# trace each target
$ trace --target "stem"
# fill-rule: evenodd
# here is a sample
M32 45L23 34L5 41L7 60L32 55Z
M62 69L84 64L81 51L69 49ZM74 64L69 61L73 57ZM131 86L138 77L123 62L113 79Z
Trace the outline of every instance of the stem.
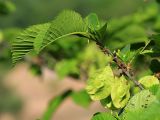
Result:
M123 61L118 58L116 54L112 53L109 49L105 48L101 43L97 42L96 43L102 51L104 54L112 56L113 60L122 71L124 75L126 75L133 83L134 81L134 84L140 88L142 91L144 89L142 85L136 80L135 79L133 76L134 75L130 72L132 71L127 69L127 65L124 63L123 62Z

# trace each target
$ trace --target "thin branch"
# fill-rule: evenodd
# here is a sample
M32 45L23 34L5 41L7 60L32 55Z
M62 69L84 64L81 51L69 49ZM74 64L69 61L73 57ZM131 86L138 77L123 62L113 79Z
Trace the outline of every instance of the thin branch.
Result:
M133 76L132 72L130 71L132 70L127 69L127 65L121 60L117 57L117 55L113 53L108 49L104 47L101 43L97 42L96 43L102 51L103 53L108 55L112 56L113 60L122 71L124 75L126 75L130 80L134 82L134 84L140 88L142 91L144 89L142 85L136 80L135 79Z

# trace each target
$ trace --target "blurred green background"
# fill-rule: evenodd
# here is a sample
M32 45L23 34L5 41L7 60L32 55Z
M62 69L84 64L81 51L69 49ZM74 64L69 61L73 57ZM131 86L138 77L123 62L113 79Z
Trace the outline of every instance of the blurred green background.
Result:
M19 67L12 68L11 55L10 49L11 51L10 41L12 41L21 29L31 25L43 23L47 22L52 21L57 14L66 9L70 9L78 12L84 17L91 13L96 13L102 19L109 20L114 18L118 18L123 16L130 15L135 12L140 8L149 4L156 0L0 0L0 116L0 120L34 120L40 116L44 112L44 108L43 104L47 105L48 101L42 100L47 97L45 96L47 93L48 99L55 95L53 91L51 93L50 87L54 86L56 90L62 88L54 84L44 85L35 78L45 72L41 69L45 66L51 68L52 72L56 69L56 72L63 77L70 75L75 78L79 78L77 76L79 69L77 71L77 64L79 65L80 60L82 70L87 70L88 74L81 70L83 77L87 78L90 71L92 72L95 68L105 66L107 61L101 53L93 45L87 46L85 42L78 40L77 41L70 39L68 42L64 41L59 41L53 46L48 47L45 53L42 54L46 61L47 65L41 65L37 64L37 57L35 60L33 57L33 63L29 63L27 67L23 65ZM13 119L1 117L5 112L13 113ZM13 80L16 87L7 87L13 84L9 82ZM32 73L38 75L33 77L29 71L32 71ZM74 118L72 115L72 119L68 117L68 120L74 120L77 116ZM43 105L39 109L37 106L41 104ZM36 90L38 91L33 94L29 94ZM35 108L30 107L35 105ZM99 105L96 109L95 110L99 109ZM67 68L62 70L63 67ZM74 86L77 87L78 83ZM84 116L86 115L84 111L82 113L84 112ZM89 115L87 112L87 118ZM59 118L58 120L64 120ZM35 101L36 105L33 104ZM25 102L28 100L30 102ZM36 101L41 101L40 103ZM139 24L135 23L136 24L139 26ZM75 45L77 42L77 46ZM94 55L92 54L94 51ZM48 94L48 90L50 94ZM37 94L39 95L37 98ZM40 110L40 112L36 112ZM31 79L31 81L28 80Z
M0 28L15 27L25 27L29 25L37 24L46 22L52 20L56 14L57 15L60 12L65 9L71 9L76 11L85 16L92 12L93 12L97 13L100 18L108 19L109 18L116 17L124 15L131 13L135 11L141 6L145 4L143 0L12 0L16 7L16 11L14 13L7 16L0 16Z

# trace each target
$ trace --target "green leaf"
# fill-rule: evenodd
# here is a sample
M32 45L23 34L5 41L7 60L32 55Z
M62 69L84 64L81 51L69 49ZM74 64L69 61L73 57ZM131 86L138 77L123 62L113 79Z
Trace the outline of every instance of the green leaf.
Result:
M17 61L21 60L26 54L35 49L35 50L39 50L40 43L43 39L43 37L46 31L50 24L48 22L47 24L35 25L30 27L26 29L22 32L20 34L17 38L18 39L13 40L12 45L12 56L13 64L17 63ZM36 43L38 44L35 44Z
M73 11L63 11L60 15L59 14L57 18L56 16L56 19L51 22L51 25L47 31L47 32L43 40L43 43L41 47L42 47L41 49L45 48L47 46L57 40L71 35L83 36L88 37L87 28L81 16L77 13Z
M50 24L45 24L43 27L43 29L42 27L36 38L35 39L34 45L34 49L38 55L39 51L40 53L41 46L43 42L43 38L44 38L47 31L50 26Z
M52 117L54 113L64 100L69 96L70 96L70 95L72 91L69 90L67 91L61 95L56 97L52 100L50 102L46 111L41 119L42 120L51 120Z
M125 120L159 120L160 118L159 113L160 115L160 104L158 103L153 103L155 104L151 104L148 108L142 110L130 111L126 113L124 118L122 119Z
M98 17L95 13L92 13L88 15L85 20L86 23L89 28L94 31L99 29L100 27L100 25Z
M17 38L17 39L12 42L12 57L14 65L17 61L21 60L26 54L34 50L37 54L38 53L43 49L52 43L57 40L63 39L72 36L76 36L85 38L96 41L97 39L101 43L105 42L102 39L106 32L107 23L102 26L99 25L97 16L94 14L91 15L87 18L89 23L87 27L87 25L79 14L73 11L69 11L69 10L63 12L54 19L51 23L47 23L45 24L32 26L23 31ZM92 27L97 30L93 30L89 31L88 29L91 29L88 27Z
M155 96L148 90L144 90L139 93L133 96L130 100L125 108L125 109L121 117L122 117L122 120L136 120L134 119L141 120L150 120L152 117L152 120L160 120L158 119L154 119L158 117L156 116L160 116L155 114L155 113L159 113L159 109L157 112L155 109L159 108L160 105Z
M127 64L130 64L134 62L138 56L141 50L142 49L132 50L131 52L130 47L130 45L125 46L122 50L118 50L118 52L116 53L118 57L120 57L121 60Z
M91 120L118 120L110 114L108 113L99 113L95 115L94 115Z
M90 97L89 96L85 90L80 90L82 91L74 92L73 92L71 96L72 96L73 101L77 104L83 107L88 107L90 105L91 101Z
M128 111L134 111L138 109L141 109L139 110L147 108L149 104L150 105L154 100L155 102L156 98L153 94L152 96L152 93L148 90L144 90L139 93L133 96L130 100L125 108L126 113Z
M149 105L149 106L144 109L137 109L133 111L128 111L126 114L126 111L124 115L126 116L123 116L123 120L136 120L134 119L139 120L159 120L160 118L159 113L160 115L160 103L158 101L154 101L154 102Z
M87 33L87 28L81 16L77 13L73 11L64 11L54 20L50 23L46 23L46 24L32 26L23 31L17 38L17 39L12 42L12 53L13 51L12 57L14 65L17 61L18 61L22 59L25 55L34 49L38 54L43 48L44 48L55 41L59 39L60 39L73 35L90 38L88 31Z
M106 41L105 37L109 37L107 35L107 30L106 32L107 26L107 21L97 32L97 33L99 37L99 39L98 39L101 44L104 45L105 45L107 41Z
M159 80L154 76L144 76L146 77L142 77L139 81L145 88L149 88L153 86L154 85L158 85L159 84Z
M106 33L107 23L103 24L101 24L99 20L97 15L94 13L89 14L86 18L85 21L89 29L88 30L89 33L91 33L93 38L91 38L97 41L103 45L104 45L105 41L105 39L104 38Z
M113 85L112 84L111 96L113 103L113 105L117 108L123 108L127 103L130 97L130 91L129 93L130 88L130 84L129 83L125 78L123 75L122 77L118 78L116 78L116 79Z
M93 73L90 77L87 82L87 86L86 88L87 92L90 96L92 100L100 100L105 98L109 96L111 92L111 87L114 80L114 76L112 70L110 66L106 66L105 68L97 70L97 72Z

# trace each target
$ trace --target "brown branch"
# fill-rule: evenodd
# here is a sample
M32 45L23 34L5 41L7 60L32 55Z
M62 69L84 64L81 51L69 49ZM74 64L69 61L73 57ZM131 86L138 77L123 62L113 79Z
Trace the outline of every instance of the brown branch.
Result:
M104 54L106 54L112 56L113 60L117 65L119 68L120 69L121 69L123 74L127 76L133 83L134 81L134 84L140 88L142 91L144 89L142 85L136 80L135 79L133 76L133 75L132 71L128 69L126 64L120 59L118 58L116 54L113 54L110 50L106 48L98 42L95 44L97 44Z

